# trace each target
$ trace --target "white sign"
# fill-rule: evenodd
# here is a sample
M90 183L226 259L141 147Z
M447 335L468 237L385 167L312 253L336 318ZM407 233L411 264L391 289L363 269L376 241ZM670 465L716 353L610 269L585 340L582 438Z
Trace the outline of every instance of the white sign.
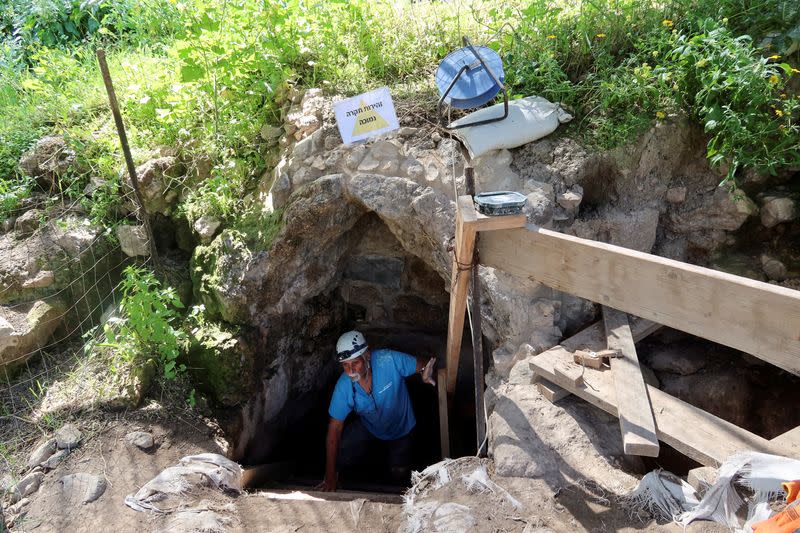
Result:
M375 135L398 129L399 124L388 87L385 87L338 102L333 106L339 131L344 143L349 144L366 138Z

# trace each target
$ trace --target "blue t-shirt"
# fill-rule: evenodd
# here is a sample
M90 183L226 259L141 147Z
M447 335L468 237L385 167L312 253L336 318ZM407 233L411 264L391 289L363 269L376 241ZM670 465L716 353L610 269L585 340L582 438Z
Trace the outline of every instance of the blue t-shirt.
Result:
M413 356L393 350L381 349L372 352L371 360L372 376L372 394L367 394L359 383L353 381L343 372L335 386L329 409L329 416L343 422L351 411L356 411L368 431L380 440L394 440L407 435L416 424L415 418L404 378L415 373L417 362Z

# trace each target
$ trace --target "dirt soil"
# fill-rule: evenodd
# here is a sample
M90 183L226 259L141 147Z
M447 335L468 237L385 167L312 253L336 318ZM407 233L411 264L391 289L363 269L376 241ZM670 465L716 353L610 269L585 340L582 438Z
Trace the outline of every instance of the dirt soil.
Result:
M124 504L124 497L133 493L165 468L174 465L184 456L205 452L224 453L224 444L213 421L189 410L166 414L158 412L157 404L151 403L147 408L122 414L111 414L73 422L84 431L84 442L54 470L46 474L39 490L30 497L27 513L17 518L10 532L112 532L174 531L170 516L134 511ZM519 531L532 532L617 531L681 531L675 524L660 525L651 520L632 519L614 498L593 485L573 486L554 492L543 480L495 477L496 481L524 505L514 510L493 495L468 493L453 482L427 494L424 501L455 502L471 507L478 522L469 532ZM231 496L208 488L186 495L187 502L199 502L225 519L224 531L243 532L363 531L378 532L403 532L406 523L403 505L364 501L273 500L262 491ZM80 472L99 475L107 480L107 490L97 501L83 505L68 501L60 489L59 480L64 475ZM125 435L132 431L148 431L154 436L156 444L149 453L126 443ZM697 523L688 528L689 533L722 532L726 528L708 523ZM493 462L485 460L491 474Z

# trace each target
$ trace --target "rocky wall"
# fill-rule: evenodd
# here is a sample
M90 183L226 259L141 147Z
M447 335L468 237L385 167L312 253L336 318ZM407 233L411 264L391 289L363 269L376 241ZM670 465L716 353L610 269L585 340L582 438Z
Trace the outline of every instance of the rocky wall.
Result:
M257 330L263 379L241 410L242 427L261 427L286 417L286 401L312 393L336 370L329 365L333 342L341 329L357 323L364 327L443 327L446 315L456 194L463 194L463 157L458 143L430 126L408 127L349 147L342 144L333 120L332 101L315 89L295 98L282 132L266 132L280 137L282 156L276 167L261 178L259 198L264 213L284 209L283 228L269 250L252 247L233 231L224 230L206 247L197 249L192 260L196 296L216 318ZM746 223L757 223L760 203L763 224L788 225L796 215L794 208L782 199L763 223L763 212L776 194L755 195L774 186L774 180L739 188L720 186L721 172L707 165L702 132L685 122L665 122L651 129L636 144L610 152L592 152L568 137L556 135L512 150L495 151L473 161L478 191L513 189L528 195L525 211L531 223L574 235L706 265L718 251L735 242L737 231ZM592 320L597 313L594 304L481 266L483 333L493 352L493 371L501 380L515 363L515 353L536 353L554 345ZM243 430L237 449L243 454L258 432Z

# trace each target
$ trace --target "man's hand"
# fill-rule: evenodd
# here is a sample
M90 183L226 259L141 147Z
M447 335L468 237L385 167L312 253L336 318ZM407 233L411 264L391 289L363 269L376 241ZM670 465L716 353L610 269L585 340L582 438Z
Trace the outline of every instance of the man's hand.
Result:
M435 387L436 386L436 382L433 376L433 371L436 359L432 357L428 362L423 368L421 374L423 382L431 385Z

